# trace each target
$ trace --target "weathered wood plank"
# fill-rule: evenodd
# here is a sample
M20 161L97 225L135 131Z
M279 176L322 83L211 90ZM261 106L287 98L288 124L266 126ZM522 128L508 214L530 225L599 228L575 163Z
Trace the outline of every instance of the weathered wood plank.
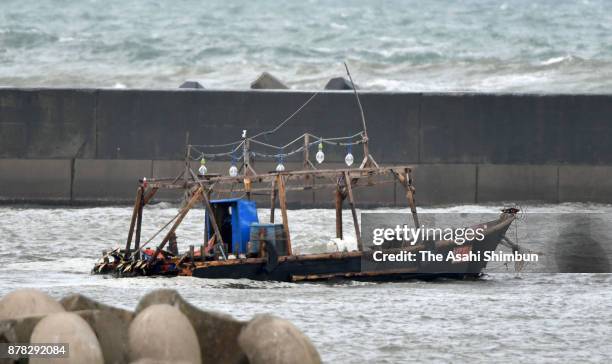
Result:
M358 246L358 250L363 251L363 246L360 232L360 228L356 211L351 184L351 177L349 176L349 172L344 172L344 180L350 207L351 209L355 231Z

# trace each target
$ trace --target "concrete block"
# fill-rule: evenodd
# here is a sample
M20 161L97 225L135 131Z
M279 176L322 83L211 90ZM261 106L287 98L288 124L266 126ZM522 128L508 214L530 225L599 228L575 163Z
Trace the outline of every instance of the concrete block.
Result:
M52 313L46 316L37 324L32 333L30 340L31 343L66 343L69 347L69 360L63 359L34 357L29 359L29 363L33 364L66 362L75 363L80 363L103 364L104 360L101 347L96 334L85 320L75 313L69 312Z
M559 202L587 202L612 203L612 166L559 166Z
M73 200L83 202L89 201L126 202L130 202L134 201L138 184L138 180L144 177L150 177L152 174L152 160L75 160L75 167L73 189Z
M478 183L477 202L498 201L504 201L508 202L521 201L530 201L557 202L558 198L557 191L557 179L558 167L549 165L478 165Z
M0 199L4 200L27 201L35 202L46 201L69 201L71 193L71 160L5 159L0 159Z
M263 72L258 78L251 83L251 89L287 89L289 88L278 79L274 76L267 72Z
M138 314L129 326L129 355L131 363L144 359L152 359L164 362L189 363L202 363L201 351L196 332L186 316L175 307L165 304L150 305ZM166 335L149 335L153 333L162 333Z
M0 299L0 320L17 319L32 316L46 315L65 311L63 306L50 296L44 292L34 289L26 288L22 288L9 293Z
M185 82L179 86L179 88L196 89L204 89L204 88L201 83L200 83L197 81L187 81Z
M217 363L244 363L248 362L243 351L238 344L238 337L243 328L246 324L227 315L215 312L201 310L189 303L174 290L162 289L158 289L149 293L142 297L136 308L136 313L139 315L150 307L156 305L163 304L167 304L175 307L186 316L196 332L201 350L202 364Z
M349 80L343 77L334 77L336 78L331 78L328 82L325 87L325 90L351 90L353 89L352 84ZM360 88L356 84L354 88L358 89Z
M476 191L476 165L471 164L459 165L433 164L416 165L412 173L413 179L413 183L416 189L415 197L417 205L462 204L470 204L475 203Z
M290 322L271 315L256 315L242 331L238 340L240 348L245 352L249 363L258 363L277 364L288 363L319 364L322 362L319 354L309 338Z

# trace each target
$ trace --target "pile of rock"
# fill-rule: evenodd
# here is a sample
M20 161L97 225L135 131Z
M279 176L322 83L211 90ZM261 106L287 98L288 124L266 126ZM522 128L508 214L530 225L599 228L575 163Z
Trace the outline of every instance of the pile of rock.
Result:
M309 339L288 321L269 315L259 315L247 322L237 320L227 315L201 310L185 301L175 290L158 290L145 295L133 312L102 304L78 294L68 296L58 302L43 292L31 289L21 289L8 294L0 300L0 343L69 343L69 358L29 358L31 363L204 363L320 363L320 356ZM13 363L6 359L0 359L0 363Z

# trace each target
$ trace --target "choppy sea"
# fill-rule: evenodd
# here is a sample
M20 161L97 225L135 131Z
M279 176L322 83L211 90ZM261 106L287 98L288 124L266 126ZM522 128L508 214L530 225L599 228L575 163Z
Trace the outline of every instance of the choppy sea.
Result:
M489 274L476 281L411 281L399 283L366 283L300 284L260 282L245 280L210 280L186 277L170 278L108 278L89 274L102 250L124 243L132 208L128 207L79 207L3 206L0 210L0 297L15 288L30 287L41 289L58 298L76 291L108 304L133 309L142 295L156 288L175 288L188 300L201 308L221 311L246 320L259 313L271 313L290 320L309 336L327 363L399 362L416 361L428 363L449 362L515 363L576 362L610 362L612 358L612 316L612 274L567 274L542 273L532 268L517 274L513 269ZM292 243L301 253L323 251L335 230L334 210L296 210L289 213L292 229ZM177 206L163 203L147 208L143 222L143 238L147 238L177 213ZM202 241L203 210L194 210L185 220L179 231L179 248L184 251L188 244ZM555 205L523 206L532 212L579 213L612 212L612 205L561 204ZM422 208L422 212L496 213L498 206L455 206L444 208ZM522 222L517 229L560 229L553 224L544 227ZM408 210L393 209L376 211L404 212ZM612 244L607 240L599 242L609 248ZM260 210L260 219L265 219L266 211ZM348 212L343 221L352 221ZM347 222L346 233L352 230Z
M348 1L314 0L283 2L270 0L254 1L243 0L179 1L146 0L138 1L103 0L3 0L0 6L0 86L65 86L155 88L176 88L185 80L198 80L207 88L244 89L263 71L271 72L294 89L321 89L330 77L344 75L342 61L349 62L356 83L364 89L418 91L486 91L572 93L612 93L612 13L608 0L500 0L380 1L360 0Z

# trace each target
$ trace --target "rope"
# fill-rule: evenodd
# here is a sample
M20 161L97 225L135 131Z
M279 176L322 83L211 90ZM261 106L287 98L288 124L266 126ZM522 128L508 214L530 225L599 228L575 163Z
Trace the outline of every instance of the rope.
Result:
M190 145L193 147L212 148L221 147L226 147L235 145L240 144L244 141L242 140L232 142L223 144L207 144L195 145Z
M179 211L173 218L160 229L149 239L138 249L140 250L144 249L154 238L166 228L180 215L181 211Z
M268 135L276 132L296 115L315 98L320 92L321 91L317 91L303 104L294 112L288 117L280 123L274 128L268 131L261 132L252 137L252 139L257 138L264 135Z
M305 102L295 111L284 120L278 124L275 128L267 131L261 132L250 138L252 140L258 137L271 134L276 132L296 115L314 99L321 91L317 91ZM231 146L243 143L244 139L239 140L222 144L212 144L190 145L193 147L210 148Z
M359 136L363 137L363 132L359 132L355 134L350 136L343 137L339 137L325 138L319 137L309 133L306 133L310 136L317 139L327 141L332 141L341 140L352 139Z
M279 146L257 140L253 139L249 139L252 143L264 146L270 148L279 150L284 149L297 142L303 139L307 136L311 137L316 140L315 144L321 142L331 145L351 145L360 144L364 142L362 131L353 135L349 136L339 137L325 138L314 135L310 133L305 133L300 136L292 141L288 143L283 146ZM346 143L339 143L336 141L345 140L349 140L357 137L363 137L359 140L354 142ZM312 145L313 143L308 144Z
M206 153L197 148L200 146L189 145L189 148L193 149L196 152L198 156L191 157L192 160L197 160L201 158L201 157L205 157L211 159L213 159L219 157L228 156L232 156L241 148L245 141L241 141L236 147L231 150L227 152L213 153Z
M267 158L282 158L291 156L297 153L301 152L305 149L303 145L302 147L298 148L287 153L268 154L256 152L251 152L252 155Z
M284 146L279 146L253 139L247 139L254 144L271 149L279 150L279 153L273 154L250 150L250 156L257 156L265 158L271 158L288 157L320 143L335 146L347 146L358 145L364 143L363 137L356 141L342 142L344 140L350 140L363 135L362 132L360 132L350 136L340 137L324 138L308 133L302 135ZM235 157L235 153L242 147L244 141L231 151L219 153L206 153L197 148L192 145L191 147L195 152L191 160L197 160L203 157L213 159L220 157L231 156L233 161L238 161L244 158L241 154L240 158ZM305 146L303 145L288 152L284 152L285 148L305 138L306 135L310 136L314 140Z

